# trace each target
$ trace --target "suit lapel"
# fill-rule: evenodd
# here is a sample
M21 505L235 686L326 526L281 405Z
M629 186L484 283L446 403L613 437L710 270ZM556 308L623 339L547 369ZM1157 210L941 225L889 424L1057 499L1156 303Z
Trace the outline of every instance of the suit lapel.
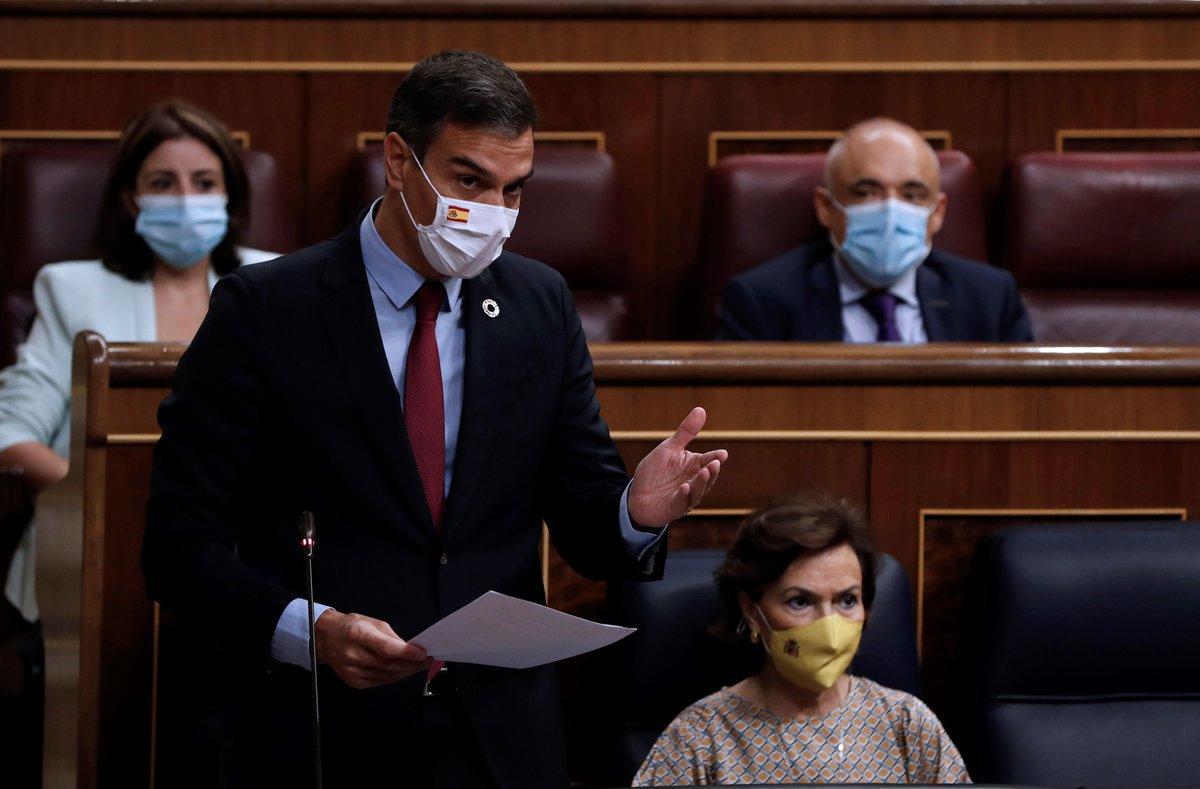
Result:
M320 302L320 316L328 338L356 404L363 431L391 476L395 481L414 523L432 539L434 531L405 428L400 397L390 372L372 302L358 236L361 216L334 241L334 246L326 260L321 280L327 292Z
M841 298L832 256L828 256L806 268L806 286L808 291L807 298L801 302L810 314L806 316L797 316L798 320L794 325L801 327L801 335L795 339L810 341L841 342L844 338Z
M945 294L941 277L927 262L917 269L916 287L917 296L926 333L929 342L945 342L964 335L961 331L956 332L953 324L955 319L950 302Z
M498 292L490 268L477 277L463 282L462 291L462 310L466 342L462 410L451 486L443 522L443 531L446 535L459 533L486 463L495 426L505 395L506 372L509 368L511 327L516 318L515 305L507 304ZM499 303L499 313L494 317L487 317L481 305L489 298Z

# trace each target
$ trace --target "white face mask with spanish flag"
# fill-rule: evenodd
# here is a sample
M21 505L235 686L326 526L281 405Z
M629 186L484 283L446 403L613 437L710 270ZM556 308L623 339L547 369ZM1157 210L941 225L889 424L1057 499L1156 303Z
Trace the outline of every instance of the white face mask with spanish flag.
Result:
M433 219L430 225L417 224L401 192L401 200L418 234L418 241L428 263L440 274L447 277L466 279L475 277L490 265L502 253L504 244L514 228L518 213L515 209L464 200L451 200L441 195L433 185L419 160L413 156L424 178L438 198Z

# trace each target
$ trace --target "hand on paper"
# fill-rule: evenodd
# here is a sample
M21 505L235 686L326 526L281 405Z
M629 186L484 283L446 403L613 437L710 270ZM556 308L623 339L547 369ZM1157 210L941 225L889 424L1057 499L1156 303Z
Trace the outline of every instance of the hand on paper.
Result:
M357 614L344 614L331 609L322 614L315 623L317 662L329 665L344 683L353 688L360 689L389 684L426 670L431 663L422 647L401 640L386 622Z
M715 482L729 454L723 448L704 453L689 452L687 447L702 429L706 419L704 408L696 407L685 418L673 435L657 446L638 464L628 496L629 515L636 524L644 526L662 526L682 517L698 505L702 498Z

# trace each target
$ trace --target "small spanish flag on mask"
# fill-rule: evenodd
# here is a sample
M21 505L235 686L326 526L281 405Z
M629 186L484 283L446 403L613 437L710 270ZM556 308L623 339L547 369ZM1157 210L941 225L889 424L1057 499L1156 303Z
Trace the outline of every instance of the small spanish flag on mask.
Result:
M449 221L469 223L469 209L467 208L452 205L447 207L446 220Z

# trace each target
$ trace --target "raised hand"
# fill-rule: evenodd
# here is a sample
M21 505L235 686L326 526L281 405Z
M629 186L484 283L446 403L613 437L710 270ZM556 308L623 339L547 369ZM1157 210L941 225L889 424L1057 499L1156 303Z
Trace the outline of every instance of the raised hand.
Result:
M642 526L663 526L685 515L698 504L714 483L729 453L725 450L719 449L704 453L690 452L687 447L704 426L706 414L703 408L696 407L687 415L673 435L661 443L640 461L635 472L628 498L629 515L635 523Z

